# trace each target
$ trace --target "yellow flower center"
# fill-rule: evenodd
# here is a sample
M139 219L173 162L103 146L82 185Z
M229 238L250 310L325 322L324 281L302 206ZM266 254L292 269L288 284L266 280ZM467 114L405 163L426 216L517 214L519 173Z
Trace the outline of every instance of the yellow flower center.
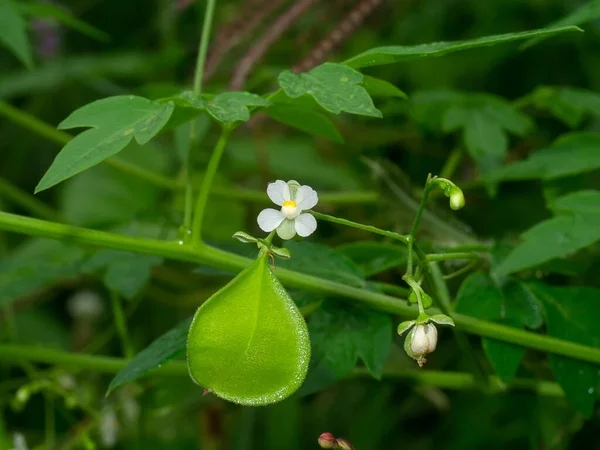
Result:
M287 219L295 219L299 213L296 202L291 200L288 200L283 202L281 210L284 215Z

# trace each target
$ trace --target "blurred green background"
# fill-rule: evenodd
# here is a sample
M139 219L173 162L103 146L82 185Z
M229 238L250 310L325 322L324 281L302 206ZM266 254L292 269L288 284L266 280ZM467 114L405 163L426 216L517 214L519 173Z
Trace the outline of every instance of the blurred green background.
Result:
M258 408L239 407L204 394L186 377L151 376L103 398L112 375L79 371L71 373L43 366L1 364L0 369L0 449L12 448L13 432L22 433L31 448L72 448L163 449L300 450L317 448L317 437L326 430L349 440L359 450L398 449L527 449L600 448L598 412L587 421L562 398L523 392L493 395L474 389L444 389L386 376L379 382L360 372L323 389L308 387L281 404ZM487 92L515 103L542 85L600 89L600 21L585 23L585 33L566 33L521 51L516 43L370 69L363 72L389 81L408 94L409 100L394 98L375 100L385 117L381 120L349 116L334 117L345 144L312 137L262 116L237 131L227 149L209 209L207 236L217 245L248 255L250 249L230 243L233 231L258 232L255 216L269 202L263 192L268 181L295 179L324 193L349 192L358 194L348 202L321 202L320 211L401 232L409 228L427 173L440 173L452 151L460 147L460 133L443 133L436 118L437 103L425 100L436 91ZM319 45L352 11L369 11L351 31L322 56L328 61L341 61L372 47L457 40L544 27L586 3L562 0L311 1L218 1L204 91L221 93L235 80L238 89L262 94L277 89L276 77L284 68L312 68ZM95 99L132 92L154 98L191 86L205 2L190 0L66 0L52 2L108 35L86 36L51 19L32 19L29 30L35 50L35 67L26 70L9 52L0 51L0 99L54 127L72 111ZM114 356L123 356L111 316L105 273L82 265L84 250L49 241L0 232L0 296L3 309L0 336L6 341ZM183 197L106 166L99 166L36 196L51 209L45 212L25 207L0 192L0 210L46 218L56 217L73 224L157 238L175 238L183 213ZM475 236L484 243L509 241L522 231L549 216L543 199L581 188L599 188L598 171L545 183L534 181L488 186L480 181L477 165L463 155L451 179L464 188L467 206L457 214L448 212L446 199L437 197L432 208L443 223L424 220L420 234L440 244L462 244ZM124 308L136 352L193 312L197 306L232 276L212 269L146 259L112 269L133 295ZM61 147L55 136L44 136L3 117L0 121L0 177L31 193ZM187 130L163 133L149 147L128 147L120 158L177 179ZM519 160L568 131L570 127L542 108L524 107L536 122L535 131L524 137L509 136L507 162ZM554 284L600 286L597 274L597 250L594 246L545 276ZM445 330L434 357L425 370L469 371L468 363ZM306 2L307 6L256 61L240 83L241 66L262 44L272 25L293 6ZM369 238L363 233L321 222L313 240L332 247ZM202 142L194 152L193 166L201 173L218 133L202 119L198 122ZM536 352L528 352L519 374L550 378L548 366ZM20 385L46 378L61 392L40 388L24 405L15 395ZM413 367L401 348L404 341L397 337L386 364L391 367ZM584 119L581 130L600 131L599 114ZM381 274L379 281L402 284L399 269ZM489 367L477 338L470 339L479 358ZM455 294L460 278L449 283Z

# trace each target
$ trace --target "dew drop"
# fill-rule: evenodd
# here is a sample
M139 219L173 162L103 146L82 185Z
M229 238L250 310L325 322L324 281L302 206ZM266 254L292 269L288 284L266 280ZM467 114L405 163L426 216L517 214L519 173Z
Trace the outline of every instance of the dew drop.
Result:
M594 388L589 388L588 391L589 394L593 394L594 390Z

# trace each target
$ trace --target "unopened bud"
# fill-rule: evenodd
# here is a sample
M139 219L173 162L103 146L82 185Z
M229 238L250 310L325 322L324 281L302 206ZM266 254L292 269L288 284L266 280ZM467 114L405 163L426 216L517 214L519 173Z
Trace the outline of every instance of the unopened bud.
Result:
M419 363L420 367L425 361L424 356L434 351L437 344L437 337L438 335L436 327L430 323L425 324L419 324L415 326L411 332L410 346L411 356L415 357Z
M321 448L327 449L338 448L338 444L336 438L331 434L333 433L325 432L320 435L318 439L318 442Z
M458 210L465 206L465 199L463 193L461 189L455 186L451 189L450 194L450 205L451 209L456 210Z
M349 450L355 450L354 446L351 444L346 440L342 438L338 438L340 439L337 439L337 443L340 449Z

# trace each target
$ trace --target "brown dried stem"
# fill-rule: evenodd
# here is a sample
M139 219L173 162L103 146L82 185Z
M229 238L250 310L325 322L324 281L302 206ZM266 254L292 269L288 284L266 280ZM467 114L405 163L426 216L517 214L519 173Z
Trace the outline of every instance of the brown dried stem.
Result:
M230 90L241 90L245 83L249 74L256 64L261 60L273 43L277 41L290 25L302 15L316 0L296 0L292 6L282 14L275 21L251 48L237 66L230 84Z
M324 61L326 57L344 41L351 34L359 27L362 23L384 0L362 0L352 11L345 16L342 20L324 39L319 42L303 60L291 69L295 72L304 72L316 66Z
M222 60L230 51L241 43L243 39L254 31L270 14L281 6L284 0L253 0L239 10L238 15L231 21L219 29L214 43L211 47L206 64L205 79L212 77Z

